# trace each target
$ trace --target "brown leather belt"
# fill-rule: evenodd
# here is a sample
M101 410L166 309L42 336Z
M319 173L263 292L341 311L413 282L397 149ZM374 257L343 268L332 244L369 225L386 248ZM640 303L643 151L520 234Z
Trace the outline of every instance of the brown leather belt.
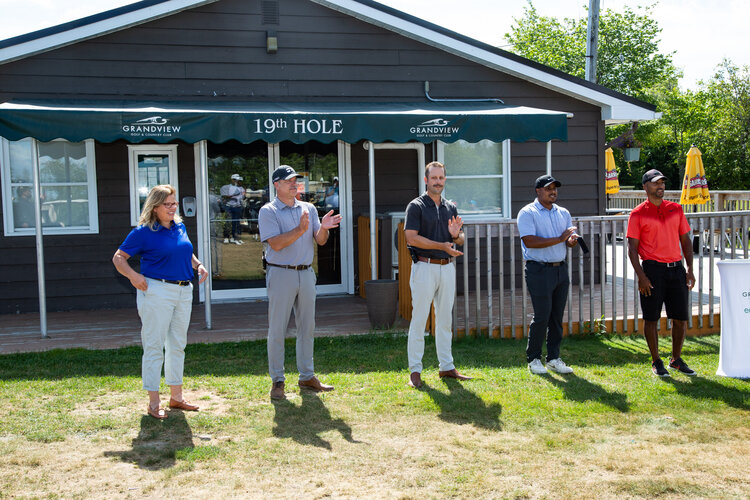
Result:
M566 263L564 262L566 261L563 261L559 262L539 262L543 265L549 267L558 267Z
M267 262L268 267L269 266L287 269L296 270L305 270L312 266L309 265L299 265L295 266L291 265L280 265Z
M432 258L428 258L419 256L418 259L420 261L429 263L433 264L446 265L452 262L451 258L440 259Z

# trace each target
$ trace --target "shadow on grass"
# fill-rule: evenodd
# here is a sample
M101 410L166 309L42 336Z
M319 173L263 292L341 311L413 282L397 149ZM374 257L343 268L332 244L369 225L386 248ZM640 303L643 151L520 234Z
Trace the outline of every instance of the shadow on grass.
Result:
M561 379L549 374L545 374L540 376L562 390L565 398L572 401L580 402L593 401L601 403L611 407L623 413L628 412L630 407L625 394L618 392L609 392L601 386L591 382L574 374L563 375Z
M275 411L274 420L273 435L278 438L290 438L301 444L320 447L329 450L333 449L330 442L322 438L319 434L332 430L338 431L344 439L351 443L362 443L353 438L351 427L342 419L333 419L328 409L316 393L302 389L301 394L302 403L298 406L287 400L272 400Z
M697 400L710 399L721 401L731 407L744 410L750 409L750 397L747 392L723 385L714 381L699 376L688 377L680 375L676 375L672 377L664 377L662 380L673 385L678 393L692 398Z
M500 418L502 411L502 406L497 403L486 404L482 399L473 392L466 389L457 379L445 378L441 381L448 387L448 394L435 389L424 383L420 390L426 393L440 408L439 418L447 422L464 425L471 424L477 427L494 430L502 430L502 424Z
M194 449L192 431L185 417L184 413L180 410L171 410L167 419L163 420L158 420L147 415L142 416L140 423L140 430L138 435L132 442L132 449L127 451L104 451L104 456L118 458L124 462L134 464L143 469L155 471L170 468L175 465L177 452L181 450L190 450Z

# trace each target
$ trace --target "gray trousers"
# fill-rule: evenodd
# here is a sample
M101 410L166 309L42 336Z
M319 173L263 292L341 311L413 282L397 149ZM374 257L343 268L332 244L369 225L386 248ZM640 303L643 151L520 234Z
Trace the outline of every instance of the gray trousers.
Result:
M534 311L533 319L529 327L529 334L526 352L528 362L541 358L544 341L546 336L547 354L547 361L559 358L560 346L562 338L562 321L568 295L569 280L567 263L557 267L551 267L535 261L527 261L525 265L525 276Z
M297 333L296 338L296 357L300 380L310 380L314 375L313 353L314 345L313 333L315 326L316 276L312 268L300 271L268 266L266 278L269 305L268 314L269 327L267 345L269 368L269 374L273 382L284 381L284 342L292 309L294 310Z

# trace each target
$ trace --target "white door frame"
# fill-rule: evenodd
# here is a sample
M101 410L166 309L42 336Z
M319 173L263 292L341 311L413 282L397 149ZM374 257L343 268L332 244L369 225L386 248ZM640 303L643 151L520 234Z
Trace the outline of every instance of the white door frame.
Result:
M338 140L339 200L342 218L340 235L341 253L341 283L316 286L317 293L321 295L354 294L353 228L351 181L351 145ZM248 299L267 299L266 287L256 288L225 290L211 290L211 300L220 301L234 301ZM268 143L268 157L269 199L275 198L275 192L271 179L271 175L274 169L280 165L280 151L278 143ZM196 148L193 149L196 155L196 192L201 194L200 178L198 169L201 164L207 165L207 148ZM204 261L209 258L209 248L205 248L202 224L199 224L199 256ZM205 295L202 286L200 292L200 300L205 302ZM201 150L206 158L201 159L197 157ZM205 213L200 216L206 218L209 214ZM208 227L207 221L203 222Z

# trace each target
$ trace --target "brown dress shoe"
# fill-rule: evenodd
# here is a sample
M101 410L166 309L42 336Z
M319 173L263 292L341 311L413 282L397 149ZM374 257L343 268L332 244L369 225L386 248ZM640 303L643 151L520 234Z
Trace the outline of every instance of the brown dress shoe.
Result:
M149 405L148 407L147 405L147 410L148 414L152 417L160 420L168 418L168 414L166 412L164 408L158 407L154 409Z
M454 369L446 371L439 371L439 377L442 378L446 377L461 380L470 380L473 378L467 376L461 375L454 367Z
M285 392L285 381L278 381L273 383L272 390L271 388L270 395L271 399L281 400L286 399Z
M416 388L420 388L422 385L421 375L420 372L412 372L409 379L408 384L411 387Z
M169 409L178 409L186 411L198 411L199 407L196 405L191 404L185 400L180 401L170 398L169 405Z
M328 385L322 384L314 375L311 379L305 381L301 380L298 383L299 387L305 389L311 390L315 392L324 392L333 391L335 387Z

